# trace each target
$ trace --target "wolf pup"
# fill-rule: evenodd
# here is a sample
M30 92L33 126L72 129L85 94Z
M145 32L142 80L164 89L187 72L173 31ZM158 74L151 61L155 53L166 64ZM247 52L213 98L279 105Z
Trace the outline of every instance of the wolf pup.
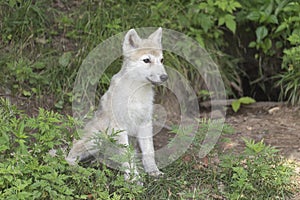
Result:
M100 109L95 117L88 123L84 129L84 134L80 140L74 141L73 146L66 159L70 164L74 165L77 161L81 161L89 157L98 153L95 145L94 134L97 133L107 131L111 133L113 131L121 131L115 138L118 143L128 147L130 137L136 138L142 154L142 161L145 171L152 176L158 176L162 174L156 165L154 152L152 126L153 101L154 97L153 85L159 85L166 81L168 77L163 64L163 57L161 40L162 36L162 28L159 28L146 39L141 39L134 29L129 30L125 36L122 47L123 53L123 64L121 70L113 76L108 91L102 96L100 104ZM125 162L121 165L126 168L125 173L125 178L129 176L130 162Z

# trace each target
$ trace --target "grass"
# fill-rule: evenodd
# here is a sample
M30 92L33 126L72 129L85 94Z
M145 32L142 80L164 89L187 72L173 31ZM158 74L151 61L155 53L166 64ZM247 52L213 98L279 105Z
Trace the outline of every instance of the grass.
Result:
M72 91L77 72L82 62L91 50L104 40L114 35L127 30L133 27L149 27L162 26L184 32L186 24L184 13L185 5L178 0L175 5L171 2L147 2L139 1L123 4L109 0L105 1L92 1L88 0L76 1L61 0L53 2L49 2L45 0L36 1L10 0L11 1L0 1L0 19L0 31L1 35L0 46L0 68L3 73L0 76L0 91L10 90L10 93L16 96L22 96L36 98L46 98L51 95L53 99L47 107L60 110L70 105L72 99L70 95ZM166 56L173 60L173 63L167 63L179 70L187 79L191 80L191 85L195 86L195 91L199 92L206 89L204 84L197 84L201 78L192 66L176 56L167 53ZM100 93L106 90L109 81L115 70L107 71L104 78L99 82L98 88ZM109 67L112 69L118 69L120 63L116 62ZM229 93L230 90L230 81L226 80L226 86ZM175 7L172 13L167 11L169 6ZM178 21L183 25L175 26L173 21ZM163 8L165 10L164 15L165 21L161 20ZM227 79L225 74L226 70L224 70L223 78ZM197 35L197 31L193 30L193 35ZM214 39L208 39L205 41L217 41ZM200 40L200 34L196 37ZM151 18L152 20L142 20ZM215 84L212 80L210 84ZM210 33L210 37L214 37Z
M249 95L247 91L243 91L243 86L252 85L249 79L252 75L256 77L258 73L245 75L246 69L242 69L243 63L240 53L234 57L224 53L232 44L225 38L232 35L239 26L247 23L252 24L255 17L254 13L262 15L274 9L268 2L261 2L250 4L245 1L235 0L225 3L221 0L214 0L215 3L211 2L152 1L134 1L129 3L124 0L117 2L110 0L103 1L81 0L61 0L50 2L43 0L36 1L32 0L2 0L0 4L0 31L1 35L0 44L0 70L5 73L0 74L0 91L8 91L16 96L35 97L43 98L51 95L53 99L48 106L54 109L63 109L69 105L72 100L70 96L77 72L83 60L93 48L106 39L116 34L134 27L156 27L160 26L181 32L195 39L199 44L210 49L209 55L220 65L219 69L223 78L227 94L232 97L241 97L244 93ZM298 43L293 42L293 34L296 38L299 30L299 23L292 23L299 21L299 17L291 18L297 11L300 3L287 1L280 3L282 11L278 17L280 21L280 31L273 36L273 31L277 30L278 25L267 22L259 22L273 30L265 41L273 41L281 45L277 50L276 55L283 55L283 66L292 62L293 68L298 69L298 63L297 59L298 51L291 52ZM272 73L282 74L275 77L278 83L275 87L282 92L274 98L291 101L294 105L299 103L298 83L291 78L299 79L299 74L291 72L285 68ZM207 89L202 77L196 73L192 66L176 56L166 53L167 61L170 66L174 67L191 82L197 94ZM106 72L106 77L101 80L98 86L100 93L106 90L108 82L114 71ZM267 85L264 81L273 83L274 78L259 80L257 84L263 88L262 95L268 95ZM274 59L269 53L261 54L262 45L259 49L248 48L244 51L253 51L268 60ZM213 79L214 75L210 72L204 75L211 75L207 84L213 87L219 84ZM269 77L263 70L259 70L261 77ZM286 27L290 27L291 37L286 34ZM241 44L250 42L246 41L232 41ZM116 70L118 63L114 63L111 67ZM234 37L238 40L242 40L237 33ZM253 33L245 31L251 39ZM250 95L255 96L255 91L252 91ZM270 8L265 12L264 7ZM240 51L240 47L234 50ZM265 72L269 73L269 67ZM284 63L286 59L289 63Z
M76 135L73 127L78 123L73 119L54 112L41 109L36 117L31 117L21 112L7 101L2 99L0 109L0 139L1 144L0 169L0 199L7 199L142 199L286 199L291 196L295 188L293 181L294 167L277 154L277 150L272 147L266 146L262 141L257 143L253 141L245 140L245 150L238 155L232 154L220 154L215 148L210 154L203 158L198 157L204 135L211 122L216 130L219 123L209 120L204 120L189 150L170 165L163 169L165 175L161 178L156 179L148 176L141 171L143 186L139 185L134 182L125 181L122 172L108 168L100 163L86 163L74 167L68 165L64 158L66 151L66 147L71 145L71 141ZM230 126L226 125L224 135L232 133Z

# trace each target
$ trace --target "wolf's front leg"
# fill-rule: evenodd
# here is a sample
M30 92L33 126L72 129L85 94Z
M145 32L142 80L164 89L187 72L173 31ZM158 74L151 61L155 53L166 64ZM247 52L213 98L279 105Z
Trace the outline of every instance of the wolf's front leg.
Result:
M155 176L159 176L163 174L158 168L155 161L155 154L153 142L152 127L152 123L150 122L145 125L141 126L139 129L138 136L138 140L140 148L142 152L142 160L145 171L150 175Z
M125 147L122 147L119 153L123 156L125 156L127 161L128 160L130 161L123 162L121 167L122 167L125 172L125 175L124 173L125 180L134 180L139 179L139 175L137 169L137 168L134 162L134 155L129 155L129 158L127 154L127 153L129 146L129 140L127 131L121 131L118 135L117 139L117 143L122 145Z
M93 155L97 154L98 150L99 149L95 148L95 141L90 138L83 138L79 140L73 142L73 145L67 157L66 156L66 161L71 165L75 165L76 163L76 161L82 161L91 156L95 156Z

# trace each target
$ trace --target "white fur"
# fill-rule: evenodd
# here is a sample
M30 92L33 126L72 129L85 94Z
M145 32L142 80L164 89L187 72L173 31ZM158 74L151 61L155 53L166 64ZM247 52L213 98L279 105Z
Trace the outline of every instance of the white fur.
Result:
M128 136L136 137L142 153L142 160L145 171L152 175L160 175L161 173L158 168L155 161L152 133L152 124L153 102L154 94L153 85L161 84L167 79L167 75L163 65L161 62L163 58L161 40L163 29L159 28L146 39L141 39L134 29L129 30L124 39L123 48L124 61L121 70L113 76L109 89L103 96L101 100L101 108L97 115L92 121L88 123L84 129L85 133L81 139L75 142L66 159L71 164L75 164L77 160L82 160L89 156L97 153L97 150L93 147L95 142L92 138L95 132L108 130L121 131L116 139L118 143L128 146L129 142ZM129 168L129 161L122 164Z

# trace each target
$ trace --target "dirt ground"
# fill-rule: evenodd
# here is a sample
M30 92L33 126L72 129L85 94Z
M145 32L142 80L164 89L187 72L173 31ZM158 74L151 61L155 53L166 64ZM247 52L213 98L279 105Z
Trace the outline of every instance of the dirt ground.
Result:
M280 150L280 154L289 159L297 163L296 171L300 176L300 107L293 107L269 103L264 104L257 104L250 107L241 109L238 113L229 113L226 118L227 123L234 127L235 133L231 135L225 135L230 138L230 142L223 144L223 149L233 148L238 151L244 147L242 138L250 138L260 142L263 138L266 144L273 146ZM300 199L300 192L299 190L293 199L298 200ZM300 183L299 175L296 180Z
M288 106L284 104L269 102L260 102L245 106L243 106L236 114L228 107L226 118L226 123L230 125L234 128L234 133L223 136L231 140L222 141L222 138L219 139L219 144L218 148L225 152L229 150L237 153L242 151L244 144L243 138L253 139L257 142L263 139L266 144L273 146L280 150L281 155L297 163L296 171L298 174L296 181L300 182L300 106ZM170 126L165 128L154 136L155 149L159 149L166 145L175 134L169 133ZM157 108L159 116L164 116L159 120L163 125L166 121L167 126L174 123L168 123L168 118L170 117L172 122L173 121L180 113L178 106L176 103L165 102L173 113L161 113L161 107ZM32 109L40 106L38 105L32 105L32 101L21 103L15 99L10 99L27 113L26 111L32 115L38 112L38 109ZM293 200L300 200L300 187L299 191L296 195ZM201 113L204 117L206 114ZM161 125L158 129L162 129ZM175 119L177 122L179 119Z
M245 106L243 106L236 114L231 110L230 106L227 106L226 123L230 125L234 128L234 132L230 134L226 134L219 138L219 142L217 148L224 152L230 151L237 153L241 152L244 148L244 143L243 138L252 139L257 142L263 140L266 145L271 145L279 150L279 154L296 163L296 174L297 172L296 181L300 183L300 106L288 106L284 104L275 102L260 102ZM156 149L163 147L174 135L165 130L155 135L154 140ZM293 199L294 200L300 200L300 187L299 190ZM201 117L209 115L209 113L201 113ZM175 110L174 115L179 114ZM222 140L223 136L227 140ZM168 120L165 121L168 125Z
M250 138L256 141L260 141L263 139L266 144L273 146L279 149L282 155L290 159L300 162L300 107L294 107L283 105L273 104L268 101L268 105L261 104L253 105L250 107L243 108L236 113L229 112L226 118L226 122L231 125L235 129L235 133L231 135L225 135L231 139L231 144L228 146L224 146L224 148L232 148L239 149L243 146L243 142L242 138Z
M230 138L230 142L220 142L224 151L232 149L231 150L238 153L244 146L243 138L253 139L257 142L263 139L266 144L273 146L280 150L280 153L287 158L300 162L300 106L289 106L283 103L275 102L259 102L248 105L242 105L238 112L234 113L230 107L230 99L224 104L220 102L220 109L224 110L226 107L226 123L230 125L234 128L234 134L227 134L223 137ZM167 112L162 114L161 113L162 108L154 109L154 115L164 116L157 120L170 126L171 128L172 124L178 124L180 113L180 109L173 99L173 101L167 100L169 101L162 102L162 107L166 108ZM162 131L165 133L156 135L155 139L157 147L161 147L169 136L168 131ZM204 117L210 116L211 109L206 106L206 108L200 108L200 117ZM167 114L167 119L164 115ZM204 105L201 102L200 105Z

